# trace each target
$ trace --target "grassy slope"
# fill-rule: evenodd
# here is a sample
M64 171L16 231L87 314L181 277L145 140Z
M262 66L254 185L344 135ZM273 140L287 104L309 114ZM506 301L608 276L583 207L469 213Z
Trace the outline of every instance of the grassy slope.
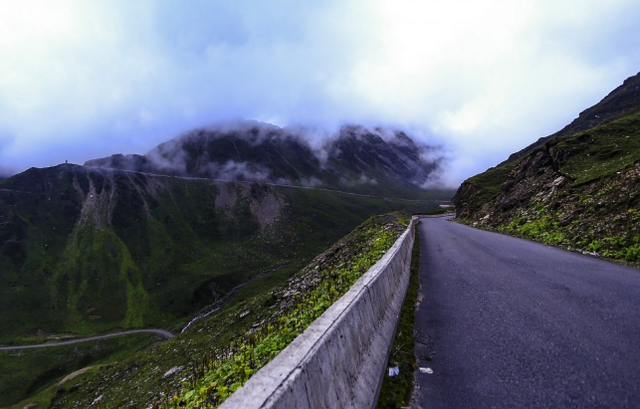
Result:
M568 181L556 187L546 185L525 204L509 212L501 213L497 210L500 220L495 215L479 224L509 233L574 250L586 251L610 258L634 263L640 260L640 233L637 229L637 224L640 219L640 179L640 111L636 110L620 116L601 126L567 137L551 140L542 148L553 158L556 176L566 176ZM494 195L476 196L471 199L477 201L467 222L478 223L485 214L479 208L486 203L493 206L497 199L510 193L499 191L499 186L506 181L510 171L507 164L467 180L481 189L497 191ZM528 183L532 180L525 179L522 183Z
M624 115L640 106L640 73L625 80L623 84L611 92L597 104L581 112L577 118L561 130L549 136L541 138L537 141L518 152L511 155L508 161L516 160L525 156L537 148L543 145L550 140L560 137L571 136L580 132L603 125Z
M0 340L18 344L43 342L54 332L76 335L106 332L122 327L171 327L175 330L198 310L212 304L228 291L259 273L284 264L297 264L325 249L368 216L398 209L418 212L430 209L435 204L422 202L386 200L323 191L213 183L206 181L195 182L172 178L156 178L132 174L116 174L112 185L124 189L113 205L111 224L98 224L108 214L98 205L83 219L80 212L89 190L89 177L97 193L111 193L108 178L92 173L85 177L60 167L48 169L54 173L42 182L35 169L4 186L0 215L6 220L12 219L0 233L7 237L0 262L4 267L0 276L0 320L3 330ZM250 198L260 198L269 193L276 195L284 206L279 222L263 231L251 208ZM243 289L241 293L254 289L257 293L278 282L278 277L285 279L292 271L283 269ZM40 368L29 368L31 379L39 379L43 385L54 381L59 373ZM222 189L237 193L239 199L233 207L220 208L215 202ZM135 194L130 186L153 186L153 194ZM73 184L74 174L86 197L81 197ZM90 357L82 363L93 364L97 360Z
M99 367L110 364L151 345L157 340L156 336L148 334L135 335L67 346L44 349L33 349L18 351L0 351L0 366L3 370L3 375L0 379L0 406L8 405L19 402L10 408L21 408L31 402L38 402L38 407L48 407L51 400L60 390L65 389L65 385L51 386L51 379L59 379L79 369L91 366ZM28 401L21 401L28 396L36 396Z
M488 169L484 172L472 177L465 181L463 186L465 185L474 192L470 196L466 204L472 212L480 209L486 203L496 198L500 193L501 186L507 179L510 173L516 166L518 162L511 162Z
M3 242L0 257L0 343L38 342L38 334L57 332L85 334L107 331L115 328L158 327L179 327L196 311L214 302L231 289L261 272L279 265L300 261L318 253L371 215L399 209L419 210L430 204L405 201L384 200L323 191L272 187L254 184L228 184L119 172L109 172L62 166L43 170L31 170L1 183L0 236ZM255 213L269 212L269 198L278 203L279 215L270 225L262 226ZM216 201L222 193L234 198L228 206L217 205ZM95 199L93 207L86 204Z
M204 360L202 371L196 372L180 395L173 398L171 403L190 408L215 407L246 382L250 376L271 360L302 332L332 304L338 299L391 247L406 228L409 218L405 215L390 215L370 219L348 235L324 257L303 270L301 279L309 286L282 304L273 315L261 324L245 331L242 336L224 349L216 351L216 359ZM230 357L224 350L231 351Z
M555 140L550 143L550 147L566 153L568 157L561 165L559 171L573 179L578 184L582 184L611 175L627 168L640 161L640 110L635 111L607 124L588 131L581 132L569 138Z
M91 379L76 383L71 382L66 393L61 393L53 408L84 407L103 395L99 403L91 407L146 407L153 402L160 404L170 402L183 387L182 378L191 383L204 378L203 366L210 367L212 359L221 357L233 342L247 342L247 331L257 334L273 334L281 334L279 321L285 320L290 323L291 317L285 319L286 311L302 311L293 300L312 299L307 294L319 285L330 287L319 292L319 304L314 304L313 311L318 306L318 313L328 306L324 297L333 291L329 289L341 285L348 289L350 281L316 272L315 265L321 265L320 271L332 272L349 271L343 264L349 260L358 260L366 255L359 248L375 241L374 237L393 220L377 218L383 222L372 221L376 230L371 230L371 222L333 247L302 271L299 265L279 270L242 288L223 309L196 324L186 332L166 342L140 352L116 364L103 369ZM238 387L230 377L219 384L230 389ZM175 372L171 375L164 375L173 367ZM325 278L319 281L314 278L318 274ZM295 279L285 286L288 279ZM288 324L281 328L291 329ZM400 225L398 232L405 229ZM292 335L287 331L286 338Z
M577 184L588 182L611 174L629 167L640 159L640 111L635 111L602 126L586 131L578 133L570 137L560 138L550 141L546 145L546 149L552 148L566 153L566 159L562 160L560 164L559 172L575 180ZM466 183L476 186L481 192L475 198L478 204L483 204L495 198L500 192L500 187L507 179L511 171L517 166L519 162L515 161L491 168L484 172L467 179Z
M57 356L64 360L69 349L74 352L64 362L64 366L57 366L59 361L52 361L52 365L61 370L51 371L49 365L33 365L33 359L21 352L19 357L16 352L0 355L0 364L4 369L6 362L1 359L12 359L11 367L20 373L9 372L2 381L6 391L18 384L24 384L11 395L0 394L0 407L20 401L15 407L20 408L29 403L38 403L33 409L48 408L52 397L58 395L57 407L66 407L70 401L83 401L86 406L99 396L106 381L106 388L117 396L127 396L136 401L144 400L150 390L156 397L168 390L176 392L181 384L179 374L164 380L161 375L173 367L188 366L207 355L214 345L225 345L236 339L239 330L263 319L264 307L273 304L271 291L281 286L302 267L298 264L278 270L240 289L223 307L220 311L198 322L186 333L166 342L159 343L145 349L149 342L136 344L135 339L117 338L101 341L101 345L112 340L119 343L112 346L113 359L103 359L92 352L96 349L95 343L80 344L81 348L70 347L64 350L56 348L41 351L40 357ZM97 365L99 370L70 381L60 387L54 386L63 376L88 365ZM39 388L29 387L37 378ZM150 341L154 336L139 336ZM239 317L245 311L251 311L247 316Z

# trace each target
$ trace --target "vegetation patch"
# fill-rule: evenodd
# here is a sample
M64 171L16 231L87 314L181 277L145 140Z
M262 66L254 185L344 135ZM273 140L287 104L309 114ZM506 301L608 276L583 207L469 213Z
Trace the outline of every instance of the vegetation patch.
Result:
M250 371L257 370L258 355L248 354L246 347L251 344L255 347L264 340L259 349L267 355L275 355L269 348L278 346L291 334L278 328L284 322L291 326L301 315L317 313L327 306L329 298L319 291L314 298L309 293L324 283L322 289L333 298L341 286L347 287L347 280L359 263L362 268L368 257L360 254L368 249L379 258L383 251L383 242L391 243L405 230L409 217L403 214L392 214L371 219L304 266L300 263L275 270L244 286L225 304L217 311L198 321L185 332L167 341L137 353L113 365L104 367L90 379L76 383L59 396L52 408L82 407L109 408L171 407L181 401L186 403L185 395L191 390L190 400L200 400L196 405L205 406L210 403L218 387L226 394L239 386L235 383ZM246 371L230 372L208 391L201 388L209 388L215 380L205 383L204 376L224 365L235 370L242 368ZM226 364L218 362L224 359L228 360ZM251 368L251 359L256 368ZM99 397L99 402L92 404Z
M462 205L457 211L464 210L465 214L469 215L480 210L483 205L495 199L501 193L501 187L517 164L519 162L511 162L494 167L465 181L461 186L453 199L457 206Z
M493 167L482 173L468 179L470 183L483 188L487 192L485 195L490 198L490 195L495 195L499 193L501 186L507 178L509 174L516 166L518 162L510 162L499 166Z
M210 356L212 348L223 348L256 323L260 322L273 313L277 305L279 290L303 265L297 264L274 270L241 288L225 303L219 306L219 310L198 321L185 332L169 340L125 357L116 363L103 366L90 378L77 381L73 380L64 390L58 390L58 396L51 408L85 407L100 408L138 408L159 405L181 388L182 384L196 369L199 364ZM96 399L100 400L93 404Z
M566 235L565 229L562 228L558 220L559 216L551 213L546 205L538 198L533 205L519 215L513 218L509 224L498 226L498 231L505 233L518 235L548 244L557 245L561 244L565 241Z
M388 368L398 367L399 373L395 376L389 376L386 370L377 404L377 409L397 409L408 406L411 397L414 375L417 365L414 353L414 347L415 341L414 336L415 314L419 285L420 239L416 223L415 230L415 238L412 253L409 284L402 308L398 326L388 362Z
M578 188L582 194L569 198L565 197L563 203L545 203L541 198L534 198L525 206L521 208L506 222L495 226L493 230L576 251L636 266L640 265L640 213L636 202L633 207L628 207L628 197L623 194L621 199L613 200L617 197L612 191L620 190L615 184L605 180L598 183L583 185ZM608 197L606 207L603 201L603 197ZM486 228L491 226L481 225Z
M169 406L193 408L200 407L216 407L244 384L250 376L271 360L352 286L359 277L363 274L393 245L408 223L408 216L387 216L368 220L351 234L349 240L351 257L342 261L341 265L320 269L313 279L312 289L296 295L285 309L281 310L258 329L249 330L227 348L213 352L210 358L202 361L201 366L184 385L184 389L166 402Z
M636 266L640 265L640 152L640 110L634 109L610 118L602 124L569 136L557 137L537 147L526 156L507 174L505 164L474 177L463 183L456 196L457 214L461 221L477 227L490 229L593 255ZM497 182L505 174L506 178L498 190ZM491 197L483 194L493 189L496 194ZM501 177L498 168L504 168Z
M562 153L562 159L567 158L561 162L560 172L574 179L577 184L586 183L614 173L632 165L640 160L640 110L594 129L576 134L568 138L557 139L549 143L550 148Z

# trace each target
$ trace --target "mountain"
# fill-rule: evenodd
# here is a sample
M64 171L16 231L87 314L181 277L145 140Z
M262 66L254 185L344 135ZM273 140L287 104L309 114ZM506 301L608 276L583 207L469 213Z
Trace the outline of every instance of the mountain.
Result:
M103 394L130 398L130 407L140 407L137 403L181 387L181 377L164 375L183 367L191 370L211 354L211 348L223 348L242 332L256 327L273 311L275 291L296 276L305 264L371 216L397 210L416 212L431 210L454 195L452 190L429 189L439 170L438 150L418 144L402 132L352 126L344 128L328 142L312 144L299 134L263 124L244 124L223 129L196 130L159 146L145 155L117 155L87 162L84 166L65 164L43 169L34 168L0 181L0 344L24 344L139 328L165 328L177 334L196 318L203 317L182 334L159 345L154 337L144 334L49 349L0 353L0 366L12 375L0 377L0 407L37 395L38 407L67 407L64 402L78 399L91 406ZM88 371L73 379L71 387L61 386L64 376L83 368ZM319 258L326 261L350 247L343 243ZM278 290L284 303L289 290ZM337 269L344 265L343 260L335 259Z
M637 225L640 220L640 74L628 79L599 103L581 113L579 117L561 131L511 156L509 160L463 182L454 198L459 219L470 224L518 235L567 248L633 263L640 261L640 232Z
M559 131L551 135L541 138L537 141L523 149L513 154L503 163L510 162L521 158L546 142L556 138L570 136L606 123L628 112L638 108L640 105L640 75L636 75L625 80L623 84L611 92L601 101L597 104L581 112L578 117L565 127Z
M82 334L108 331L118 328L156 327L177 329L198 311L225 297L232 289L266 271L300 263L322 251L369 216L399 209L424 210L437 204L413 199L449 199L453 192L421 189L416 185L428 181L438 164L421 159L422 148L401 132L386 138L353 126L347 129L319 153L301 138L276 128L253 127L220 131L196 131L161 145L145 156L117 155L81 166L68 164L42 169L33 168L0 182L0 341L4 343L22 343L28 337L43 337L59 333ZM360 195L369 192L377 197Z
M407 198L424 197L425 186L433 186L442 160L437 149L415 142L403 132L386 129L369 129L359 126L344 126L332 137L315 148L304 136L305 132L295 132L266 124L254 122L241 122L234 127L199 129L160 145L145 155L117 155L85 162L87 166L139 171L146 173L183 176L233 181L246 181L321 188L376 195L381 192L389 196Z

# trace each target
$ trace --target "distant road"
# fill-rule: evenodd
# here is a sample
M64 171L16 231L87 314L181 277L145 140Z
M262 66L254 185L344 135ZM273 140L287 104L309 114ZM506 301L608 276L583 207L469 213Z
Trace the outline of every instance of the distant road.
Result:
M229 179L209 178L202 177L182 176L153 173L131 170L85 165L78 165L85 167L110 171L120 171L129 173L133 173L156 177L173 178L187 180L198 180L222 182L224 183L259 184L270 186L288 188L324 191L334 193L356 196L409 202L430 202L444 204L450 204L451 200L431 199L411 199L391 197L357 193L331 189L307 186L266 182L262 181L233 180Z
M143 329L141 330L134 330L114 333L98 336L80 339L76 339L67 341L52 343L20 346L0 347L0 351L22 350L26 349L45 348L69 345L100 340L114 337L142 333L152 333L161 335L168 339L174 337L174 335L168 331L155 329Z
M417 386L413 397L412 408L617 408L640 408L640 270L617 265L586 256L502 235L478 230L441 219L423 219L419 227L422 255L420 270L421 295L416 317L416 351L419 366L432 369L434 373L416 372Z

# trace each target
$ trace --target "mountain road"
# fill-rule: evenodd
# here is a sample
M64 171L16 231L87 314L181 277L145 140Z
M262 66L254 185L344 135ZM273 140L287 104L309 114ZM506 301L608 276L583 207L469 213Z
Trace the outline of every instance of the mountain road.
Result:
M412 408L640 408L640 270L607 262L591 257L520 239L476 229L440 218L423 219L418 228L421 239L420 292L416 314L416 354L420 370L416 371L416 386L412 399Z
M69 345L100 340L115 337L134 334L145 333L152 333L160 335L168 339L174 337L174 335L168 331L155 329L143 329L139 330L134 330L112 333L93 337L78 339L74 339L66 341L52 343L29 345L5 347L0 347L0 351L6 351L30 349L41 348L46 348Z

